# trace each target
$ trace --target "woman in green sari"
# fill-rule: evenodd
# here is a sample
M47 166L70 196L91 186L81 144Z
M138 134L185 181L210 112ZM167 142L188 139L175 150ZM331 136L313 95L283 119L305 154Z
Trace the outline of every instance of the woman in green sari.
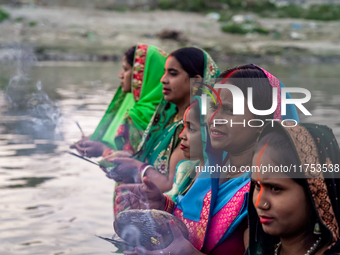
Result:
M116 93L105 114L91 137L85 137L70 148L76 148L81 155L89 157L96 157L101 156L105 150L110 149L104 154L108 154L114 150L122 150L134 153L150 120L153 115L158 104L163 96L162 91L162 83L159 81L164 73L164 67L167 56L167 54L156 46L141 44L131 47L124 55L123 60L123 70L118 74L121 80L121 84Z
M164 192L168 191L172 189L177 163L186 158L179 146L180 140L179 135L183 129L183 123L182 119L185 111L190 102L190 78L202 79L205 84L213 84L219 73L218 67L207 53L197 48L190 47L188 48L183 48L171 53L166 63L165 73L162 79L164 97L157 109L145 132L137 153L131 158L117 158L112 161L119 165L110 177L119 182L129 176L135 176L134 181L140 181L145 175L152 181Z

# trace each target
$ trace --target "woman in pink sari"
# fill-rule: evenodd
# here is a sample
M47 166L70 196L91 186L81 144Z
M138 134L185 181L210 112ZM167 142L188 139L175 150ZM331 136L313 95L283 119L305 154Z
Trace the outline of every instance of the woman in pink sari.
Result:
M189 240L184 239L177 227L170 224L175 238L173 242L166 248L160 251L145 251L137 246L135 254L206 254L243 255L247 244L247 222L246 218L248 213L247 206L248 194L250 186L250 172L243 173L242 167L251 166L253 152L255 144L262 127L251 127L247 125L218 125L214 126L213 119L221 119L236 123L245 122L255 119L261 119L264 123L266 119L298 119L295 107L287 107L287 115L282 117L279 103L273 114L262 116L257 116L250 112L245 100L244 115L233 115L233 98L230 90L224 88L215 91L219 96L215 96L216 105L212 99L207 119L208 132L206 152L209 160L199 174L193 185L185 195L177 197L177 204L165 195L161 194L154 184L144 178L144 185L126 185L115 190L119 194L116 201L121 211L127 207L145 209L145 203L139 203L147 198L147 207L167 211L183 221L189 230ZM253 104L256 110L266 110L272 107L272 87L278 88L278 96L283 83L262 68L252 65L245 65L228 70L220 76L223 84L231 84L241 89L246 98L249 87L253 88ZM216 171L212 173L211 168L218 166L225 169L232 167L236 171Z

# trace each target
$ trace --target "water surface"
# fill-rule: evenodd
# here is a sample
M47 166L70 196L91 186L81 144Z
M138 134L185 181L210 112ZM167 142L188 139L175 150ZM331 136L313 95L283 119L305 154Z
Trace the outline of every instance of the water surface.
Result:
M91 134L98 123L112 97L119 82L116 77L121 63L37 63L32 60L32 64L26 68L18 68L18 63L4 62L0 65L0 224L0 254L45 254L109 254L116 249L112 245L97 238L95 234L109 237L113 234L112 223L112 200L113 182L105 177L103 173L96 166L64 153L70 144L80 138L80 132L74 121L78 121L86 134ZM340 76L340 65L326 64L307 64L269 65L262 66L282 80L286 86L303 87L311 91L312 99L306 106L314 116L308 117L300 116L302 121L330 125L338 139L340 139L340 111L339 106L340 87L338 83ZM232 64L220 63L221 69L232 66ZM12 88L7 87L11 80Z

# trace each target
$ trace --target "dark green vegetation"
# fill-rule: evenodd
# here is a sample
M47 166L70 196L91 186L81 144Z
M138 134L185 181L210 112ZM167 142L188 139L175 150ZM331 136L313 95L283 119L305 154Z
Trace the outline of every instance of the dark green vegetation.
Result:
M225 32L235 34L243 34L252 33L254 32L260 34L269 34L269 30L263 27L255 26L256 25L238 24L227 24L221 27L221 28L223 32Z
M10 18L10 14L8 13L4 10L0 8L0 23L5 20Z

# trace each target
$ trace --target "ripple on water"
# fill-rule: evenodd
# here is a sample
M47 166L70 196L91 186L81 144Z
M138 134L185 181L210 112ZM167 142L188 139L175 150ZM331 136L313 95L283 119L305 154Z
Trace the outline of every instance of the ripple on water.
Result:
M2 186L0 186L1 189L13 189L30 187L33 188L38 186L46 181L54 179L54 177L23 177L19 178L12 178L7 180L10 182L19 182L19 183Z

